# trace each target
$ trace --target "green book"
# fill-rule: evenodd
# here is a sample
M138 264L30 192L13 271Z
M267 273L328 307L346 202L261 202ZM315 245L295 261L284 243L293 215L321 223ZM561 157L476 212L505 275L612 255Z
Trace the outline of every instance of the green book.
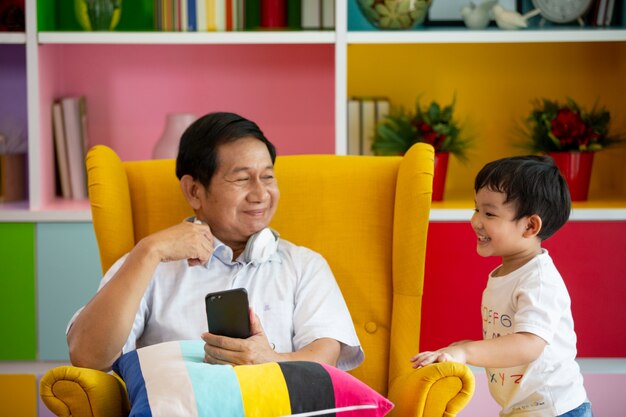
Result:
M290 30L302 30L301 23L301 0L287 0L287 25Z
M245 10L244 14L245 20L245 24L244 26L245 30L258 30L260 26L261 17L261 11L260 0L245 0Z

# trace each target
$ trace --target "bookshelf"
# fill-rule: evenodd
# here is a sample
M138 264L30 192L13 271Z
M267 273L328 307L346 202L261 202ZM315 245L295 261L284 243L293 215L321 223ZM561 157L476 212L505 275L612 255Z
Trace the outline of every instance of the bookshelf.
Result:
M0 33L0 48L21 44L26 50L26 66L29 144L29 195L27 201L0 203L0 221L89 221L89 208L86 202L64 201L54 197L52 136L48 114L51 100L62 94L83 94L87 96L92 145L102 143L112 146L126 159L148 158L167 111L193 111L199 114L218 108L227 108L244 113L258 122L276 142L282 154L305 153L346 153L346 102L349 95L361 93L360 80L366 74L373 93L390 94L384 88L387 69L378 67L375 74L368 73L371 62L362 56L378 54L381 49L393 49L402 55L444 50L454 54L476 49L488 54L490 50L543 50L546 55L563 50L585 53L600 47L619 57L598 63L603 74L623 74L626 29L618 27L600 29L571 27L504 31L491 27L481 31L468 30L463 27L428 27L417 30L391 32L353 29L349 21L355 13L353 0L337 0L336 5L336 29L332 31L286 31L195 33L150 31L151 20L145 15L145 0L122 10L123 14L134 13L140 16L133 21L121 21L117 31L109 32L81 32L66 9L54 7L52 3L26 0L27 29L25 33ZM588 202L575 204L573 218L589 220L626 219L626 184L613 184ZM460 168L453 164L448 173L451 190L444 201L433 206L433 219L458 220L471 205L471 196L455 191L457 178L472 177L476 167ZM123 74L145 72L148 78L136 93L169 85L175 96L173 100L158 94L144 95L145 102L163 102L161 106L140 110L138 99L131 99L133 106L124 107L125 97L121 92L91 87L99 83L122 84L129 90L132 81ZM221 99L200 100L195 96L194 87L179 78L190 78L200 90L215 88L202 74L206 71L215 78L236 70L241 81L228 80ZM619 109L626 111L622 102L614 106L608 101L614 115L614 127L626 126ZM609 156L598 154L623 171L625 153ZM275 111L290 116L281 118L260 111L266 104L267 97L271 97ZM247 95L239 85L252 89L255 84L269 84L272 91L257 88ZM127 117L112 109L106 117L101 113L121 105L128 113ZM415 96L427 89L418 85L406 90ZM626 93L624 83L617 81L615 96ZM505 154L506 148L485 151L486 156ZM408 95L395 97L390 100L410 105ZM445 89L432 93L433 98L446 100ZM475 69L488 69L499 62L493 59ZM229 65L223 61L233 60L232 56L248 56ZM300 116L292 109L295 101L300 105ZM294 80L290 86L282 83L281 78ZM125 130L136 139L131 142L124 135ZM269 61L280 61L280 70ZM296 87L303 84L312 85L310 89ZM462 77L461 66L454 72ZM459 100L465 100L460 89ZM64 30L55 30L58 23Z

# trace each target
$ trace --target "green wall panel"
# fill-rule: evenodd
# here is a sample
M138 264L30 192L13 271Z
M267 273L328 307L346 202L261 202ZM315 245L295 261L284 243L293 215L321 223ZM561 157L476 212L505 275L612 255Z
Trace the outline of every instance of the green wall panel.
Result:
M0 304L0 327L2 334L2 343L0 343L0 360L31 360L36 359L35 284L34 237L34 225L29 223L6 223L0 225L0 293L2 297Z
M39 360L69 360L68 351L65 335L66 326L75 311L87 302L95 293L101 278L101 272L98 251L92 224L88 223L42 223L37 225L38 322Z

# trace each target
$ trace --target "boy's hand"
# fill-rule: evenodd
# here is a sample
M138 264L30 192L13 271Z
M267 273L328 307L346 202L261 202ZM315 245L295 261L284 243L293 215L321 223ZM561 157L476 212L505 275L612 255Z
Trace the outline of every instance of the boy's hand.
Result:
M421 352L411 358L410 361L413 362L412 368L419 368L437 362L455 362L465 364L466 362L466 356L461 344L440 349L436 351L431 351Z

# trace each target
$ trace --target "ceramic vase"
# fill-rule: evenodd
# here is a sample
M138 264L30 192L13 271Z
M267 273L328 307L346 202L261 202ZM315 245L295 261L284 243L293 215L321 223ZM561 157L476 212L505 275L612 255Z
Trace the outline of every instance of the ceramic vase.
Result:
M74 0L76 18L83 29L89 31L109 31L114 29L119 22L121 14L121 6L122 0Z
M552 152L548 155L553 158L560 171L567 183L572 201L586 201L588 197L589 188L593 162L594 152Z
M425 19L432 1L433 0L356 0L360 10L365 18L374 26L379 29L388 30L394 30L411 29L421 25Z
M441 201L443 200L447 170L448 163L449 157L449 152L435 152L434 167L433 187L432 198L433 201Z
M167 115L164 129L153 150L153 159L174 159L177 157L179 144L181 136L188 126L196 120L196 115L189 113L171 113Z

